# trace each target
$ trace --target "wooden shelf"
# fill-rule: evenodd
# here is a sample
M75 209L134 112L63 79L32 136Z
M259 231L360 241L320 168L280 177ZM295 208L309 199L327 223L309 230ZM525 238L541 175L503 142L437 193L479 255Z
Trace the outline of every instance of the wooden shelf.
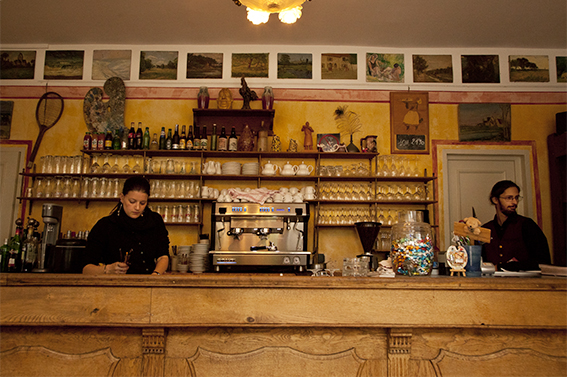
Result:
M230 133L233 126L238 136L247 124L251 130L256 133L261 129L262 121L264 124L264 129L268 130L268 135L273 135L273 121L276 110L240 109L193 109L193 124L200 127L201 131L203 126L207 126L207 132L209 135L212 131L212 127L215 123L217 127L217 134L220 134L221 129L224 125L228 137Z

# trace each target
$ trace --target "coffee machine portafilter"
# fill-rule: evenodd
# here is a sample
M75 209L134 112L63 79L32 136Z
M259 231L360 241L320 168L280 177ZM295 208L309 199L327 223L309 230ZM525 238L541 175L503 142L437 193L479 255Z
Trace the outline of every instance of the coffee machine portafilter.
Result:
M44 229L42 239L41 248L38 254L38 262L37 267L31 272L48 272L46 265L46 260L57 242L59 235L61 226L63 207L52 203L44 203L42 210L42 216L44 224Z

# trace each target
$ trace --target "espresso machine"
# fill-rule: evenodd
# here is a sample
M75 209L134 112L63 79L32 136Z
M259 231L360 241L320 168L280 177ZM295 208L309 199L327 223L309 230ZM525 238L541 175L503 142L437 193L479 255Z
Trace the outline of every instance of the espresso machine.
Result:
M263 205L256 203L213 203L211 216L213 233L210 253L215 271L281 272L300 272L305 270L310 261L311 252L307 251L307 235L309 215L309 206L305 203L267 203Z
M62 217L63 207L52 203L44 203L42 210L42 216L44 224L44 231L43 231L41 247L38 254L38 260L37 267L31 272L48 272L47 266L47 260L50 258L59 237Z

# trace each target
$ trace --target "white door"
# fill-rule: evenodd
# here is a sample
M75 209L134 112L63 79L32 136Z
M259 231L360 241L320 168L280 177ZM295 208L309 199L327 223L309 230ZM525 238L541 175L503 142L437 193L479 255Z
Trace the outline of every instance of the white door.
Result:
M490 204L489 197L492 186L500 180L511 180L520 186L524 200L519 203L517 213L534 218L532 202L532 190L530 156L528 151L495 150L482 151L466 150L448 150L443 152L443 164L446 168L443 183L443 188L445 208L444 215L444 235L445 249L449 246L452 235L453 223L473 215L471 208L475 207L476 217L484 224L495 216L494 206Z
M15 220L20 216L19 209L19 203L16 197L20 196L20 192L22 177L18 174L25 168L27 147L21 146L14 146L0 145L0 241L3 245L4 240L15 234Z

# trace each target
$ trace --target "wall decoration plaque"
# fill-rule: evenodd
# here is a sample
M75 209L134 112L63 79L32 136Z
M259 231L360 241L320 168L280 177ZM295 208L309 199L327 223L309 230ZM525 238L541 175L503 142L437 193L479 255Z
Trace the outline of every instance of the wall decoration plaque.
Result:
M428 92L419 92L405 91L403 92L390 92L390 99L391 131L391 154L428 154L430 141L429 136L428 102Z

